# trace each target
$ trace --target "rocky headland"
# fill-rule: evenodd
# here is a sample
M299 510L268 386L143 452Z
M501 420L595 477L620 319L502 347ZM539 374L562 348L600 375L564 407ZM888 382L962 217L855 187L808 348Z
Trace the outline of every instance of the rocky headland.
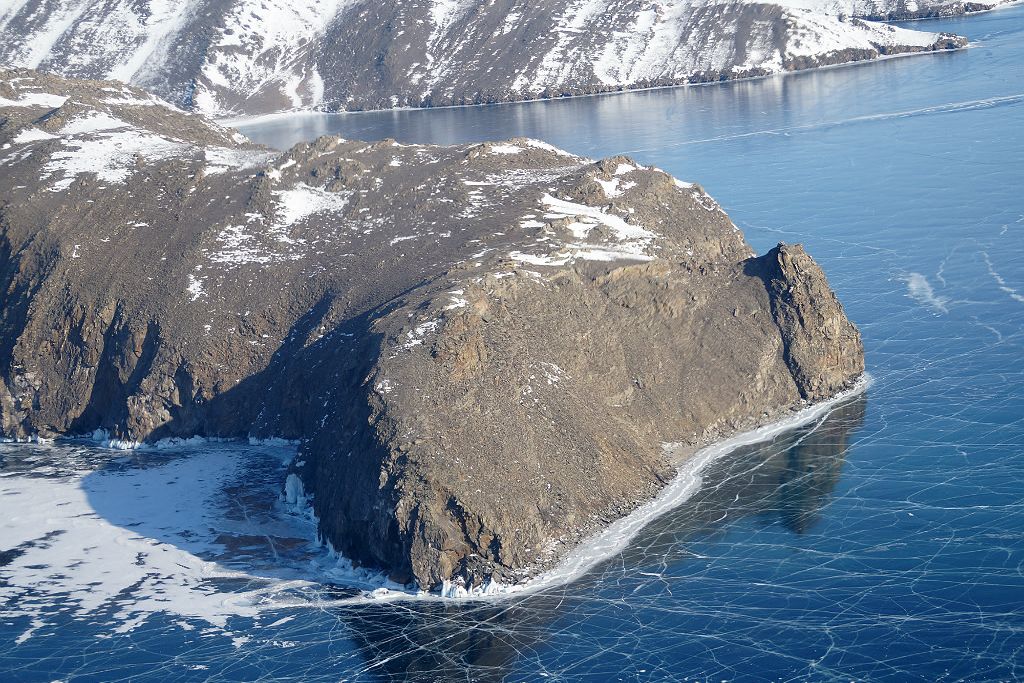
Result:
M278 154L134 88L113 82L67 80L26 70L0 71L0 424L6 436L19 439L102 433L129 443L176 437L281 437L301 441L288 494L311 497L325 539L357 563L386 569L395 580L433 589L448 580L516 582L551 565L580 539L653 496L675 472L662 444L697 446L768 421L849 387L863 371L862 343L819 267L799 245L781 245L758 257L720 207L701 188L622 156L593 162L528 139L447 147L323 138Z

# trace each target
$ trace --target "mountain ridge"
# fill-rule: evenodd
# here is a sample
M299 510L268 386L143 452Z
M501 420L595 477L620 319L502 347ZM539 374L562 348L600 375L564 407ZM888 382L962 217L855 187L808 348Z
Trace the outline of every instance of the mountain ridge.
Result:
M497 0L483 4L456 0L406 0L381 6L358 0L230 0L190 0L186 3L73 0L38 7L16 0L0 0L0 64L34 68L80 78L113 78L144 87L171 102L216 117L246 116L305 109L332 111L480 104L734 79L876 58L882 55L959 48L967 43L962 37L909 30L862 20L858 16L886 17L918 12L953 13L989 4L903 1L848 4L827 0L785 0L777 3L694 0L544 0L540 2Z

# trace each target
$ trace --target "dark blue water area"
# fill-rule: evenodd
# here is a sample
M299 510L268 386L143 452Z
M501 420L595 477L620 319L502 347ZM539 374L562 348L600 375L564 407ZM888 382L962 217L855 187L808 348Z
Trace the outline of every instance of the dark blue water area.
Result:
M1024 6L962 19L920 22L914 28L960 32L976 42L969 50L731 84L479 108L304 117L246 127L246 135L279 147L330 132L356 138L445 143L529 135L594 158L622 153L702 185L723 205L759 252L781 241L802 242L821 264L864 338L872 386L818 422L717 460L703 472L703 487L685 505L650 524L627 548L571 584L493 603L407 602L340 604L330 586L300 591L298 605L233 616L216 629L195 616L158 612L122 633L109 612L55 618L25 638L29 616L0 617L0 667L5 680L584 681L991 681L1024 679ZM21 455L7 454L5 478Z

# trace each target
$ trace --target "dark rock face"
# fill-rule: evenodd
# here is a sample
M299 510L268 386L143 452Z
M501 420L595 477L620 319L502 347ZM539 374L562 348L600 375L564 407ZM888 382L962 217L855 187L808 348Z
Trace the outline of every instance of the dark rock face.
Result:
M623 157L591 162L528 139L440 148L322 138L278 156L200 118L162 105L138 90L110 83L67 81L26 71L0 73L0 147L0 422L8 437L84 434L99 429L131 442L177 436L277 436L303 440L295 470L312 496L325 538L351 558L431 588L453 577L514 581L551 565L579 539L651 497L674 472L661 444L701 445L848 387L864 370L860 339L817 265L799 246L782 245L760 258L705 191Z
M965 44L962 38L867 23L845 17L905 18L970 11L974 3L895 0L798 2L710 2L670 0L653 4L636 0L399 0L386 3L355 0L188 0L173 4L136 0L84 0L74 3L17 3L0 11L0 65L37 68L72 77L113 78L147 88L175 104L211 115L243 115L313 108L331 111L475 104L555 97L744 78L873 58L880 55L946 49Z
M860 341L814 262L798 247L781 246L763 257L689 268L657 260L643 264L560 269L546 279L516 276L461 284L467 305L445 314L445 298L411 302L375 322L374 331L400 343L379 348L365 384L370 411L345 424L341 433L325 432L310 444L315 451L337 442L352 450L347 467L320 458L303 475L315 484L325 529L336 546L355 557L372 548L371 560L432 586L454 575L518 578L515 569L547 566L582 535L623 514L673 476L660 445L671 440L697 445L750 426L802 401L826 398L845 388L863 370ZM409 318L439 321L432 346L410 361L400 351ZM392 502L375 510L356 494L372 489L373 477ZM359 454L375 453L364 483L350 480ZM388 528L388 545L373 542ZM766 278L746 276L746 270L763 271Z
M433 680L479 679L493 681L509 679L522 651L543 645L538 639L561 613L562 593L555 591L545 595L535 595L527 602L501 601L490 606L476 605L473 611L454 610L442 603L417 605L417 610L395 610L387 604L366 607L380 611L383 618L367 618L366 612L353 612L346 625L369 661L382 662L383 675L403 681L413 671ZM652 523L655 529L671 530L677 539L705 537L709 531L743 516L776 520L798 535L813 527L819 513L839 480L847 447L863 421L866 401L863 394L840 406L812 430L798 430L764 451L730 458L728 467L717 468L705 476L704 484L687 505ZM628 566L643 566L645 548L641 544L624 549L622 561ZM687 557L687 543L679 543L668 559ZM422 614L429 610L440 618L424 623Z
M823 271L799 245L791 246L781 244L762 258L752 269L760 272L771 294L773 316L782 334L784 358L803 398L810 401L819 401L835 394L845 386L849 377L859 374L863 368L863 352L858 331L844 316L842 307L834 293L828 286Z

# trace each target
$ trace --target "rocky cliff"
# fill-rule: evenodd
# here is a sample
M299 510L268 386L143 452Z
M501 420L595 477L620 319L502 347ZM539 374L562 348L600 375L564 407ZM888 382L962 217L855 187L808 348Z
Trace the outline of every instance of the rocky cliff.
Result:
M324 536L356 562L388 568L394 578L431 588L453 577L514 581L553 563L579 539L652 495L674 473L661 444L699 445L847 388L864 369L860 339L815 262L797 245L782 245L757 257L722 210L702 189L623 157L591 162L530 139L445 147L322 138L279 155L127 86L10 71L0 75L0 425L9 438L104 433L126 442L194 435L225 437L276 436L302 440L289 495L311 494Z
M713 0L515 0L401 0L386 3L357 0L187 0L173 4L157 0L64 0L46 3L0 0L0 66L32 67L73 77L112 78L142 86L175 104L220 117L307 108L347 110L485 103L726 80L875 58L880 55L956 48L967 44L963 38L861 21L858 17L909 17L986 7L982 4L924 0L778 0L774 2L724 2Z

